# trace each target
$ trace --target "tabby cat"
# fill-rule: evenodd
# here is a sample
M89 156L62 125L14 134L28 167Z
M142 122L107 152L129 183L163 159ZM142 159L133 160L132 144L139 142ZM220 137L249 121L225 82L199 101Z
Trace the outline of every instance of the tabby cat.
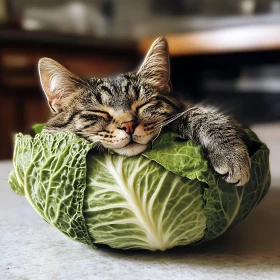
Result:
M113 78L95 78L85 79L77 77L54 60L47 58L42 58L39 62L39 73L42 86L53 114L46 125L45 132L70 131L93 142L106 149L110 149L121 155L130 156L138 155L147 149L148 145L164 130L174 131L185 139L190 139L202 145L213 167L227 182L236 184L238 186L243 185L249 180L250 161L248 150L238 131L238 125L228 117L211 108L200 106L188 108L182 103L172 98L170 84L170 71L168 45L164 38L158 38L152 45L138 71L119 75Z

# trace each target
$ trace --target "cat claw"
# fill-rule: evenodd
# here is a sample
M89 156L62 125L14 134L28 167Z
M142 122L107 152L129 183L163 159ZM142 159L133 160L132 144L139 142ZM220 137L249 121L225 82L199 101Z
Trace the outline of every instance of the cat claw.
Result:
M248 181L250 177L250 172L251 164L250 159L248 153L240 154L232 153L232 154L233 155L227 154L227 156L219 155L221 154L217 155L210 156L210 160L212 164L213 167L218 174L222 175L224 180L229 183L233 184L236 186L241 186L245 185Z

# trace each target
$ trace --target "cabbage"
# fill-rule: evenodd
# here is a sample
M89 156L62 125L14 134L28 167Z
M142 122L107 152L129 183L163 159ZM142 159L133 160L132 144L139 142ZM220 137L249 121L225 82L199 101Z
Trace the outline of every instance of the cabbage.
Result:
M270 186L269 151L265 144L261 143L253 132L245 130L255 148L252 158L251 180L242 187L236 187L225 182L210 167L201 147L193 142L184 140L174 133L163 134L154 141L152 148L140 156L128 158L108 152L100 154L93 144L71 133L39 133L35 137L19 134L15 136L14 169L9 176L9 183L15 192L24 196L41 217L72 239L94 247L99 244L106 244L114 248L129 249L165 250L172 247L198 243L216 238L245 218L264 196Z

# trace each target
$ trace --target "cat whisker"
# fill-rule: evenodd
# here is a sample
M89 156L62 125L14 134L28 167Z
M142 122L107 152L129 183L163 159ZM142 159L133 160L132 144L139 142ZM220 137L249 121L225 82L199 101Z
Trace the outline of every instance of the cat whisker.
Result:
M152 145L153 143L159 136L162 130L162 127L160 127L159 131L155 138L152 140Z
M179 113L174 115L167 118L162 122L156 123L154 127L155 129L159 127L161 127L161 128L165 126L179 118L183 116L184 115L186 111Z

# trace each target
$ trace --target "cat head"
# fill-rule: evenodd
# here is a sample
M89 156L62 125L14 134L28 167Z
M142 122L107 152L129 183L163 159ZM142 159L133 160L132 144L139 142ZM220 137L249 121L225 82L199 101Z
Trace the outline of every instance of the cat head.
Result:
M42 58L39 62L39 73L42 86L53 114L46 126L45 131L53 132L58 131L71 131L107 149L111 149L120 154L128 156L136 155L144 151L152 140L160 133L161 129L180 108L170 96L170 72L168 46L167 41L163 38L158 38L152 45L138 71L133 73L122 74L112 78L97 78L83 79L76 76L54 60L47 58Z

